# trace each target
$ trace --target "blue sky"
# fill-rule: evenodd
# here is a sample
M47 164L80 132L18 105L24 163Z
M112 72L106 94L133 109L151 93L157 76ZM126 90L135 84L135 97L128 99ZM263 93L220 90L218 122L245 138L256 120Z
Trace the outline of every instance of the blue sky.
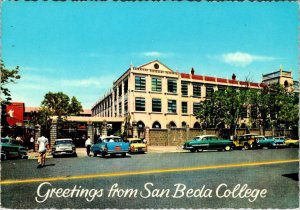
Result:
M44 2L40 1L35 3L6 2L2 3L2 58L7 67L20 66L21 79L11 87L13 101L24 101L26 106L39 106L45 94L50 91L55 92L62 91L70 96L75 96L81 101L84 108L90 108L112 85L113 80L117 79L128 68L131 62L135 67L157 59L171 68L180 72L189 72L192 66L197 74L230 78L232 73L236 73L238 79L243 80L247 77L254 82L260 82L262 74L278 70L281 64L284 70L292 70L294 79L298 81L298 3L240 3L234 2L220 3L162 2L158 3L146 2L127 3L105 2L68 3Z

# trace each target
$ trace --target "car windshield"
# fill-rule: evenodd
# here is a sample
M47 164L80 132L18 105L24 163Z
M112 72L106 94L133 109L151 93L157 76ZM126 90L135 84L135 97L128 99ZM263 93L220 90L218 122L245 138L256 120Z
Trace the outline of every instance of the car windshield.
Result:
M58 140L60 141L56 141L55 144L56 145L68 144L72 144L72 140Z
M105 138L104 137L103 142L120 142L124 141L120 138L116 138L110 137L112 138Z
M142 140L132 140L131 143L143 143Z
M7 138L1 138L1 143L9 143L9 139Z

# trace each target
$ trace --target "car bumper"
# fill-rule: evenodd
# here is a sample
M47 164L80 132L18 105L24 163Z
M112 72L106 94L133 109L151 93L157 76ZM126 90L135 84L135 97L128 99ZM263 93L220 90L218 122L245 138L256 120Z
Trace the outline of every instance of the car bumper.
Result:
M133 153L143 152L147 152L147 148L133 148L135 149L130 149L130 152Z
M53 157L54 156L67 155L75 155L76 153L76 151L56 151L52 152Z

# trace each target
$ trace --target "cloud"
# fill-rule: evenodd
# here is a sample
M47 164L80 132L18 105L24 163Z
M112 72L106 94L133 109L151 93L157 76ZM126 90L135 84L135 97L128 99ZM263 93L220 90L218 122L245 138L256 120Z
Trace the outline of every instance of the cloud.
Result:
M64 80L66 79L60 80L60 83L65 86L76 87L90 87L88 86L94 87L92 86L96 87L109 85L113 85L112 84L113 79L110 77L103 77L99 78L98 76L98 79L92 78L82 79Z
M226 63L236 66L240 67L244 67L252 63L257 61L261 62L266 61L270 61L278 59L278 58L266 56L256 55L252 55L248 53L238 52L234 52L236 53L230 53L224 54L221 56L221 60Z
M167 57L168 55L169 54L155 51L151 51L149 52L143 52L142 55L148 57Z

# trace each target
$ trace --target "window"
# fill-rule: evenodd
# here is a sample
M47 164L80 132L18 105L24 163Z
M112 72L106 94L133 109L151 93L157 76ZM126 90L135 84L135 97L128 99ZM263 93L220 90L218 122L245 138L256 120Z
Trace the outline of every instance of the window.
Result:
M226 86L222 85L218 85L217 88L218 86L218 91L220 91L224 92L226 90Z
M177 81L175 80L168 80L168 92L171 93L177 93Z
M251 109L251 117L255 119L257 119L257 107L256 106L252 106Z
M125 80L124 83L124 93L125 95L128 91L128 80Z
M176 100L168 100L168 112L171 113L176 113L177 109L176 111Z
M152 111L155 112L161 112L161 99L153 98L152 101Z
M127 113L128 111L128 101L126 99L124 102L124 112Z
M182 102L182 107L181 105L182 109L182 113L185 114L188 112L188 105L187 104L189 103L185 102Z
M198 103L193 103L193 114L195 114L200 110L201 104L202 103L200 103L196 102Z
M241 110L241 116L242 120L243 118L247 118L247 108L246 107L242 107Z
M114 92L114 101L118 100L117 99L117 89L115 89Z
M152 91L161 92L162 90L162 86L161 79L157 78L152 78L152 90L151 88Z
M182 96L188 96L188 82L184 81L182 81L181 84L181 90Z
M122 85L121 85L117 88L119 89L119 93L118 96L120 97L122 94Z
M196 97L200 97L201 95L201 83L193 83L193 96Z
M145 111L145 98L137 97L135 100L135 110L138 111Z
M138 90L146 90L146 81L145 77L137 76L135 78L135 89Z
M213 87L215 86L207 84L206 87L206 97L208 97L212 96L212 95L214 92L214 88Z

